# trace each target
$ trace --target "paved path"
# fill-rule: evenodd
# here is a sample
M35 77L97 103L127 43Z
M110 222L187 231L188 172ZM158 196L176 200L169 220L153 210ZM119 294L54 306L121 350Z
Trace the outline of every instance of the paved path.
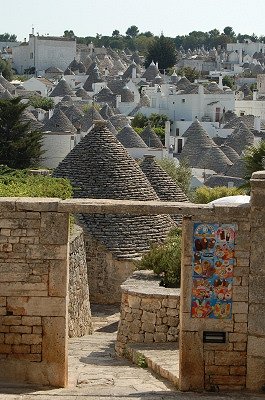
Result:
M260 395L226 394L207 394L181 393L175 390L173 386L154 375L150 371L131 364L125 360L116 358L114 351L114 345L116 334L118 315L118 309L111 307L93 307L95 334L78 339L71 339L69 345L69 387L66 389L54 389L40 390L27 386L14 386L10 387L0 386L0 400L174 400L196 400L200 399L207 400L258 400L265 399L265 395Z

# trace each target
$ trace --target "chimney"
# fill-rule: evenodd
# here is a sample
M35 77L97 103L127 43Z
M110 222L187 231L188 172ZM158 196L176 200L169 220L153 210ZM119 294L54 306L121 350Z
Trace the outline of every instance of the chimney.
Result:
M218 85L221 90L223 89L223 86L222 75L220 72Z
M170 143L170 121L166 121L165 124L165 145L166 149L169 149Z
M116 108L119 108L119 104L121 103L121 95L117 95L116 98Z
M34 37L34 27L32 25L32 34Z
M259 132L260 132L261 126L261 117L259 116L255 116L254 119L254 130L258 131Z
M132 69L132 79L136 79L136 69L134 66Z

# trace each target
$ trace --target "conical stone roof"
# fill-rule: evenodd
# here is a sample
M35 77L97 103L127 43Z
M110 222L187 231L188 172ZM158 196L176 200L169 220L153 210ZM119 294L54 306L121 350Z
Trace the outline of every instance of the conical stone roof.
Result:
M147 82L151 82L154 81L157 76L158 74L159 76L159 70L157 66L156 66L154 62L150 62L152 63L147 67L146 71L142 74L142 78L145 78Z
M115 106L116 104L116 97L111 90L107 87L106 87L102 89L94 96L96 102L99 103L107 103L110 105Z
M124 102L134 102L134 93L126 86L125 85L122 89L121 94L121 101Z
M254 136L253 134L242 121L235 129L230 136L229 135L225 143L225 144L231 147L240 155L244 149L248 146L249 146L253 145L254 141Z
M82 88L80 88L75 92L77 93L75 93L77 97L81 97L83 101L84 100L88 100L92 99L87 92L87 91Z
M116 136L118 133L116 129L108 119L106 122L106 126L113 135Z
M184 90L189 86L191 85L191 82L184 76L177 82L176 86L178 90Z
M54 172L55 177L68 177L75 188L75 197L82 198L99 198L133 200L157 200L158 197L138 165L121 144L109 131L105 126L97 125L74 148L59 165ZM164 239L173 225L172 219L167 216L139 216L117 215L82 215L82 220L88 233L105 246L116 258L129 259L138 257L148 250L151 243Z
M1 71L0 73L0 83L4 89L8 90L12 95L15 94L16 91L16 87L12 84L6 79L3 77Z
M50 95L50 97L63 97L66 95L73 96L74 94L72 90L66 81L62 78L55 87Z
M89 92L93 92L93 86L91 86L95 83L103 82L103 81L100 74L98 67L96 66L89 75L83 86L83 90L84 89Z
M226 174L227 176L236 177L244 179L248 174L246 167L245 161L243 157L241 156L231 167L227 169Z
M117 130L119 131L120 130L131 122L130 121L125 115L121 114L116 114L110 117L110 121L116 129Z
M81 126L81 130L84 132L87 132L92 126L95 120L103 120L103 119L97 110L94 106L91 106L81 119L80 122Z
M142 170L147 177L151 185L160 199L164 201L186 202L189 201L187 197L180 188L166 172L159 165L155 159L155 155L144 155L144 158L141 163L140 166Z
M135 68L136 70L136 76L139 76L141 72L140 67L134 62L133 61L125 71L123 74L123 79L130 78L132 78L133 69Z
M201 158L197 161L198 168L205 169L209 169L214 171L217 173L225 173L228 167L232 165L233 164L218 146L213 146L201 154Z
M117 138L122 144L125 148L146 148L147 146L140 136L140 135L135 132L133 128L129 125L128 125L121 129L121 130L116 136Z
M112 110L109 106L108 104L105 104L101 109L99 112L103 119L108 120L111 116L115 115L114 114Z
M13 98L13 96L7 89L2 92L0 92L0 99L3 100L8 100Z
M220 147L220 148L223 152L229 159L232 163L235 163L239 158L239 154L231 147L225 144L222 144Z
M147 125L141 134L141 137L145 143L148 147L159 148L163 148L163 145L160 139L157 134L153 131L150 125Z
M185 132L182 136L187 138L182 151L180 155L180 160L186 159L189 163L190 166L196 168L200 168L201 162L201 157L208 149L216 146L212 139L208 135L207 133L197 119L191 125Z
M74 126L77 128L80 126L80 121L84 114L75 104L74 104L69 107L67 107L64 111L64 113Z
M76 133L76 129L69 119L66 116L60 109L56 109L54 113L50 119L46 121L45 125L43 126L43 130L44 132L48 131L55 132L67 132Z

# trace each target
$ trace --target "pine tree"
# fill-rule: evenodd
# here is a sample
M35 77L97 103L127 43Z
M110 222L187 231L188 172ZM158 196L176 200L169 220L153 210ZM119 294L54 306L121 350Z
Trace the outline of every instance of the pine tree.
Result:
M175 65L176 61L176 48L173 39L165 37L162 34L160 37L155 39L152 43L148 49L148 51L145 62L145 66L148 67L152 61L157 62L159 69L167 69Z
M0 164L6 165L11 168L20 169L36 166L42 153L41 146L42 132L32 130L30 126L30 122L22 123L22 113L27 108L27 104L22 103L20 98L18 97L8 100L0 100Z

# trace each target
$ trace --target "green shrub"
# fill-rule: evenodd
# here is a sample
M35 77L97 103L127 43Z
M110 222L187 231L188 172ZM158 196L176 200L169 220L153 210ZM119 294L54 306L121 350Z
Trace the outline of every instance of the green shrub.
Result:
M169 175L188 197L189 197L190 191L190 186L192 174L189 165L186 160L184 160L180 161L179 165L177 166L174 160L175 159L167 158L162 158L161 160L157 160L158 163L163 170Z
M13 170L1 165L0 170L0 197L53 197L64 199L68 198L72 196L72 187L70 183L67 179L59 178L55 178L50 176L36 175L30 175L28 170Z
M152 244L149 251L143 255L142 259L137 262L137 269L144 269L153 270L155 274L159 275L161 279L160 285L167 287L180 287L181 263L181 230L177 228L172 230L164 243L156 244Z
M206 204L216 199L229 196L242 195L246 194L246 189L242 188L238 188L232 187L230 188L223 186L211 188L204 186L201 187L197 188L194 193L194 197L193 200L195 203L202 204Z

